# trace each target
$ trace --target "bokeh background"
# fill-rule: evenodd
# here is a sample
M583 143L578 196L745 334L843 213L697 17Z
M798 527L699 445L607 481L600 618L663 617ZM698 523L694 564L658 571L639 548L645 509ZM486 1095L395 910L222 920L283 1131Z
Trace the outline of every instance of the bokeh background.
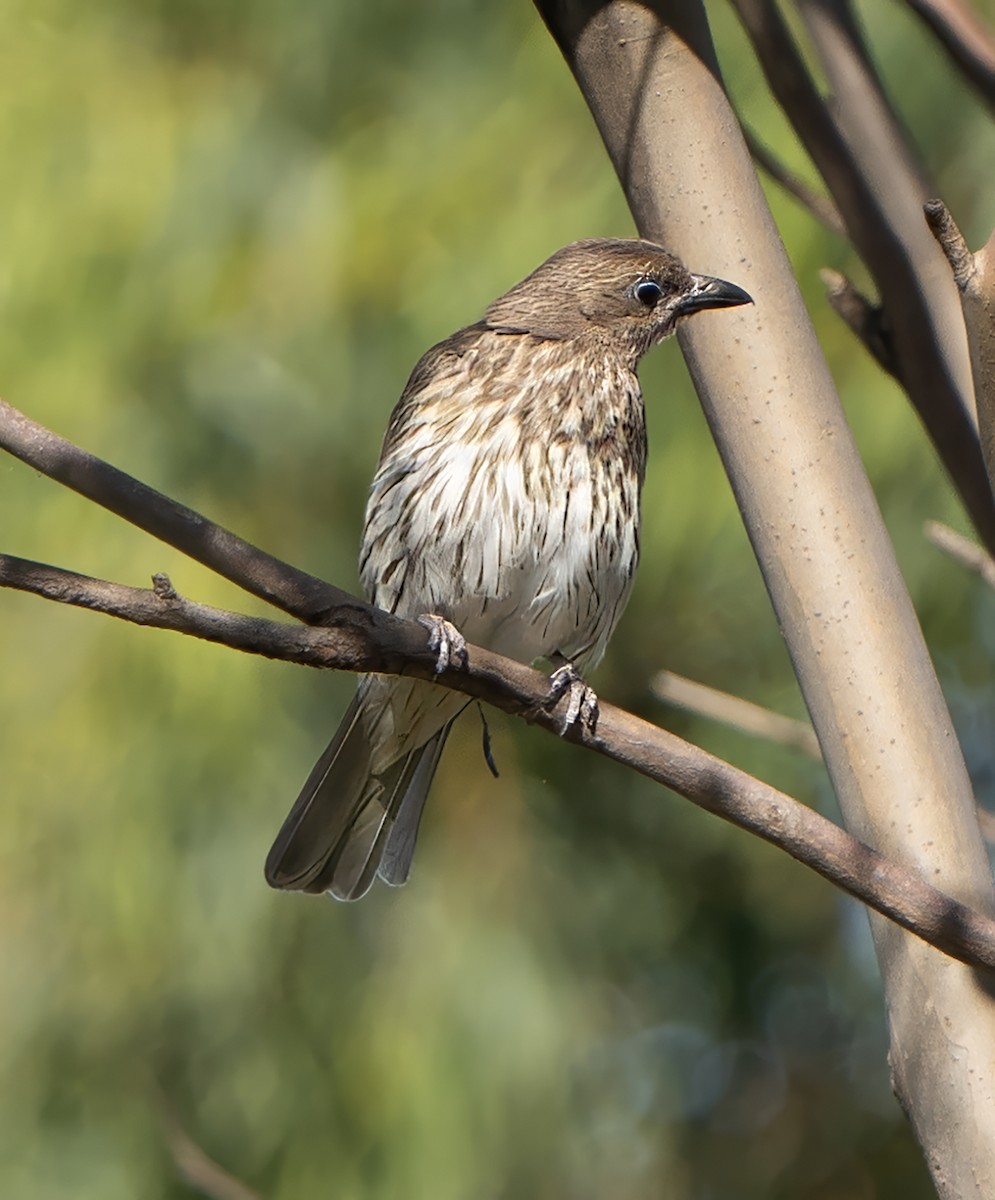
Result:
M261 868L270 840L348 699L352 680L266 662L8 592L0 594L0 1195L48 1200L177 1200L192 1193L175 1171L166 1132L174 1116L205 1151L265 1198L460 1200L515 1197L848 1200L931 1195L919 1155L888 1088L883 1004L863 913L789 859L633 775L495 713L489 716L500 781L484 768L478 715L465 716L438 776L411 885L349 906L268 891ZM366 489L388 414L415 359L559 246L578 236L631 234L633 225L581 98L528 3L263 0L8 0L0 5L0 389L32 417L284 558L351 589ZM798 716L803 709L757 570L675 343L644 364L651 442L642 571L629 609L595 683L600 695L663 723L831 814L834 802L817 764L658 705L649 681L665 667ZM826 307L816 270L827 264L862 276L847 250L774 189L770 197L881 502L982 795L992 801L993 598L923 541L925 518L967 525L906 403ZM881 69L945 197L974 246L991 230L995 137L981 110L901 3L862 4ZM0 458L0 549L140 586L162 570L191 598L257 612L260 607L194 564L10 459ZM712 12L727 82L760 134L793 167L806 168L724 5Z

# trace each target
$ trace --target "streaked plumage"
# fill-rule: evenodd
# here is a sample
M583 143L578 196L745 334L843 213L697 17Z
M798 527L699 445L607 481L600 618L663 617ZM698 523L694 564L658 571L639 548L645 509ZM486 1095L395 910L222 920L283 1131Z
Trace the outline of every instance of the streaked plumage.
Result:
M745 304L750 298L736 286L690 273L662 248L640 241L590 240L565 247L489 307L483 318L425 353L392 413L370 494L360 556L361 580L370 602L404 617L435 614L450 622L470 641L526 663L558 655L584 672L598 663L627 601L639 556L639 509L646 454L644 408L635 368L645 351L671 333L678 318L703 308ZM266 874L271 885L353 899L365 893L377 873L392 885L406 881L424 801L452 721L467 699L437 685L399 677L365 676L335 737L304 786L267 859Z

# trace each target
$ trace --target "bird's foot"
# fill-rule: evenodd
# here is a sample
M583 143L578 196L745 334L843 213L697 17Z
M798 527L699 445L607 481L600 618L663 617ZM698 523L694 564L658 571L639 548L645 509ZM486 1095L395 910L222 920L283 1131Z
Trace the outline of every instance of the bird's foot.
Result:
M417 622L429 630L428 648L436 654L435 672L440 675L451 666L460 669L465 669L469 663L465 639L453 624L436 614L423 614L417 617Z
M569 699L560 732L563 737L572 726L579 721L586 729L593 731L597 723L598 711L598 699L596 694L585 682L573 664L557 656L552 660L563 662L549 677L550 690L545 702L545 707L550 710L568 693Z

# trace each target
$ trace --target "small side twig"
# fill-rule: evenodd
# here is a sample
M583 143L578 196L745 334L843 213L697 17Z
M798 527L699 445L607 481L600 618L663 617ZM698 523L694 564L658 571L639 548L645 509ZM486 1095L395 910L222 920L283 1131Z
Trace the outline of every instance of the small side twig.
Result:
M900 382L898 364L895 357L894 347L883 309L869 300L842 274L829 268L820 270L820 277L825 287L830 306L864 345L870 354L887 373Z
M995 560L981 545L962 535L943 523L931 519L924 526L925 535L930 542L960 565L983 579L991 588L995 589Z
M821 750L814 730L809 722L788 717L742 698L668 671L661 671L654 678L651 685L654 696L663 702L706 717L751 735L773 742L798 748L816 760L822 761Z
M159 1093L156 1100L168 1150L179 1175L191 1188L210 1200L262 1200L260 1195L210 1157L193 1139L184 1128L171 1104Z
M980 445L991 493L995 498L995 231L981 249L972 253L951 214L941 200L930 200L924 206L926 221L951 266L958 293L968 340ZM995 549L983 538L988 549L995 554Z
M950 264L958 288L961 292L967 287L975 273L974 256L970 250L960 230L943 201L938 199L931 199L924 204L923 211L928 225Z
M844 238L848 236L844 221L837 207L829 197L818 191L788 169L760 139L752 129L743 124L743 134L752 158L763 171L793 197L827 230Z

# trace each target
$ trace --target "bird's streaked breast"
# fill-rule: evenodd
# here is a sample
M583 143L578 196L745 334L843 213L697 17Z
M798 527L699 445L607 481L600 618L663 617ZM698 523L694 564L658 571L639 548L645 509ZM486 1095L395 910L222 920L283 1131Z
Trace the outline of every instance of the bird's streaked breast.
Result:
M408 402L399 436L390 436L371 491L361 561L364 586L375 603L405 616L433 611L452 620L468 639L527 662L557 651L586 665L598 660L627 596L638 557L639 494L645 460L645 433L642 400L634 373L609 355L593 363L555 343L520 337L500 342L494 355L485 344L462 355L452 369Z

